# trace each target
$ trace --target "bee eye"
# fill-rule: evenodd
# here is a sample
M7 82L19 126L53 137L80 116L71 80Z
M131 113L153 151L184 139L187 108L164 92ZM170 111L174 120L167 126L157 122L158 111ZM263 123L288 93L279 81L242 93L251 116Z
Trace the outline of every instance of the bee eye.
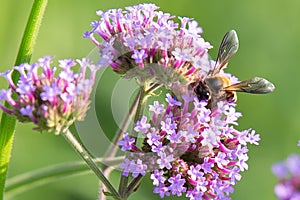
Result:
M200 82L194 89L194 91L200 101L201 100L209 101L211 97L209 90L207 86Z
M210 97L211 97L209 92L206 92L204 96L203 94L204 99L208 101L209 99L210 101Z

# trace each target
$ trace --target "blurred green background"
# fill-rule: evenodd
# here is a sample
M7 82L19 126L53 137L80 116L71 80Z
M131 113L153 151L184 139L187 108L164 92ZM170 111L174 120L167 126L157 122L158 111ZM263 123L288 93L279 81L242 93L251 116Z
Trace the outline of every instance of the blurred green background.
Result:
M161 10L179 16L186 16L194 18L204 30L203 37L215 47L210 52L212 58L216 57L218 47L223 36L229 29L235 29L239 35L240 47L237 55L233 57L226 71L230 72L241 80L256 76L264 77L276 84L276 89L274 93L266 95L257 95L239 94L237 110L242 112L243 116L239 121L238 130L254 128L261 136L260 146L250 146L249 157L249 170L242 174L242 179L236 186L232 199L256 200L276 199L273 190L276 180L270 169L273 163L283 160L291 153L300 153L300 147L295 146L300 138L300 104L299 81L300 67L299 63L300 43L300 1L296 0L275 1L267 0L263 1L259 0L246 1L234 0L221 1L177 0L170 1L164 0L150 1L160 6ZM88 55L94 47L90 41L82 38L83 32L90 29L89 23L98 18L95 14L95 10L105 10L111 8L117 8L144 2L145 1L120 1L112 0L108 1L94 0L83 1L75 0L50 0L36 45L32 61L45 55L55 55L57 59L68 58L80 58ZM32 131L32 124L18 124L15 137L13 152L9 169L9 177L31 170L66 161L80 160L78 156L61 137L48 134L40 134ZM0 10L0 70L4 71L12 67L14 63L23 31L32 5L32 1L8 0L2 0ZM49 199L64 200L89 199L96 199L98 183L94 175L83 175L62 180L27 191L14 198L16 200ZM97 99L103 99L98 106L99 112L98 116L102 121L105 131L112 133L116 130L116 123L109 112L110 106L105 100L110 98L113 83L108 82L116 80L116 76L101 78ZM143 183L140 190L130 199L159 199L158 195L153 195L151 183ZM0 83L1 88L8 86L1 78ZM92 141L94 136L90 135L88 139ZM180 199L173 197L167 199ZM87 135L91 131L87 129ZM96 149L97 145L91 145Z

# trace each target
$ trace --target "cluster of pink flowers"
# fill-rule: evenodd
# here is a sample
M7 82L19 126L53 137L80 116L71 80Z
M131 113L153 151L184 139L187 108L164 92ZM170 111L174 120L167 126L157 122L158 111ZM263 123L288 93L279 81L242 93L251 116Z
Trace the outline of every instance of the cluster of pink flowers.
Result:
M157 10L157 6L153 4L140 4L132 7L126 7L126 10L118 9L111 9L104 12L98 11L97 13L100 17L100 19L91 23L93 30L85 32L85 37L90 39L100 50L100 65L105 67L110 65L115 71L122 74L127 73L125 77L137 79L139 83L143 84L147 81L168 85L174 82L181 81L188 83L198 80L202 73L207 73L210 69L210 63L207 52L212 46L201 37L202 30L198 25L196 21L186 17L177 17L181 24L174 21L175 16ZM99 36L105 41L96 40Z
M274 174L275 174L279 181L279 182L275 187L275 193L280 200L296 200L300 199L300 156L295 154L291 154L285 161L277 163L272 166L272 170Z
M52 57L47 56L32 64L23 64L1 74L7 81L10 88L0 90L0 99L9 103L8 107L0 103L0 108L7 113L16 116L19 121L24 122L31 121L37 125L36 129L40 131L52 131L57 134L64 133L75 120L83 120L90 103L89 97L95 80L95 75L99 67L111 66L114 71L129 79L134 78L141 87L149 89L165 86L169 91L164 102L154 101L153 105L149 106L150 115L140 117L134 127L134 133L124 133L122 139L118 143L123 152L127 152L125 161L121 165L122 175L127 177L131 175L135 179L145 176L150 171L155 191L162 198L169 195L180 196L184 195L191 200L206 199L216 199L223 200L230 199L230 194L234 191L233 187L241 178L241 172L247 170L248 151L247 144L258 144L260 137L251 129L240 131L236 129L238 118L242 116L235 108L235 103L222 99L213 106L209 106L208 99L199 99L193 90L188 90L189 86L203 80L214 67L214 61L209 59L208 50L213 47L201 37L202 31L195 20L185 17L176 17L158 10L157 6L149 3L128 7L124 10L120 9L111 9L104 12L96 12L100 19L91 23L92 29L83 35L92 41L100 50L99 64L95 65L87 59L77 60L68 59L60 60L58 65L59 69L51 65ZM11 75L14 71L21 76L15 84L11 79ZM79 63L80 71L76 74L71 68ZM237 81L235 77L225 74L233 83ZM147 95L154 91L153 89Z
M13 114L20 122L27 122L31 121L37 125L36 129L40 131L53 131L57 134L63 132L76 120L83 120L90 103L89 98L94 82L95 76L98 66L94 65L87 59L78 60L66 59L59 61L59 71L57 67L51 66L53 57L47 56L39 59L38 62L31 64L25 63L15 67L11 70L1 73L1 76L5 77L9 85L9 89L4 89L0 90L0 100L6 101L11 107L5 107L4 104L0 104L1 109L9 114ZM16 84L12 81L11 76L14 71L20 75L20 76ZM77 65L78 63L80 67L80 71L76 74L71 68ZM89 73L89 77L85 76Z
M149 120L145 115L137 122L134 129L141 136L137 139L127 133L123 135L123 140L118 142L123 151L130 151L129 155L125 161L121 166L123 170L123 175L128 176L131 172L133 177L144 176L147 170L151 173L151 178L155 187L153 192L159 194L161 198L171 195L181 196L185 192L185 196L191 199L230 199L229 194L233 192L233 187L241 177L240 172L248 169L247 162L248 158L247 154L248 150L246 145L249 143L258 145L259 137L254 130L250 130L239 131L233 128L241 114L235 111L235 105L224 102L219 102L217 106L211 110L207 108L207 102L198 100L195 96L190 94L183 96L184 102L178 101L168 93L166 100L166 106L156 101L148 108L152 112L152 116ZM138 146L136 142L139 139L143 139L143 146Z
M199 100L194 93L186 90L181 87L204 79L213 67L214 61L209 59L208 50L213 47L201 37L202 30L194 20L186 17L176 17L158 10L157 6L153 4L141 4L129 7L125 10L119 9L111 9L104 12L98 11L100 19L91 23L92 30L86 32L84 36L89 39L99 48L100 54L99 64L104 67L111 66L115 72L122 74L126 78L135 78L140 86L164 86L177 96L167 95L166 106L156 101L148 109L153 112L152 117L143 116L136 124L134 129L136 134L125 133L119 144L123 151L130 152L121 166L124 176L132 175L135 179L145 175L149 170L154 186L154 193L158 193L162 197L172 195L180 196L184 193L191 199L229 199L229 195L233 190L233 186L241 177L240 172L247 169L247 143L258 145L259 137L253 130L238 131L232 126L237 125L236 120L242 115L235 110L235 105L225 101L221 101L212 109L207 106L207 102ZM144 140L142 145L138 145L138 139ZM234 77L227 75L231 80L236 81Z

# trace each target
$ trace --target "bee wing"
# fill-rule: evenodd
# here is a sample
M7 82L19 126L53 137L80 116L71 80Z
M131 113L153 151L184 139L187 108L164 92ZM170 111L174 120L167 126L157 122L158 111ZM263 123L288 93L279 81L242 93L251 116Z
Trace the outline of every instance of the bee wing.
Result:
M255 77L248 80L237 83L224 88L225 91L230 91L243 92L257 94L264 94L272 92L275 88L275 87L272 83L267 80L263 78L257 77Z
M226 36L224 36L219 49L218 55L214 69L211 71L210 71L209 75L213 75L217 74L220 70L226 66L230 58L237 52L239 44L237 34L235 30L231 30L224 35Z

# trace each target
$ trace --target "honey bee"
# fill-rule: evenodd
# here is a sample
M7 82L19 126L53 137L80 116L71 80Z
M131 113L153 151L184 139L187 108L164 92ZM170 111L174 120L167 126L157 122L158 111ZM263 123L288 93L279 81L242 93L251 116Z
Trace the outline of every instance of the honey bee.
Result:
M231 57L237 52L239 44L237 34L234 30L230 30L230 31L226 33L221 43L215 65L213 69L209 71L207 75L203 81L196 82L191 84L194 91L199 100L206 100L211 108L215 107L218 102L226 100L230 102L234 102L237 100L236 96L236 92L243 92L255 94L264 94L272 92L276 88L273 84L264 78L256 77L235 84L231 84L229 79L225 76L219 74L220 70L226 67Z

